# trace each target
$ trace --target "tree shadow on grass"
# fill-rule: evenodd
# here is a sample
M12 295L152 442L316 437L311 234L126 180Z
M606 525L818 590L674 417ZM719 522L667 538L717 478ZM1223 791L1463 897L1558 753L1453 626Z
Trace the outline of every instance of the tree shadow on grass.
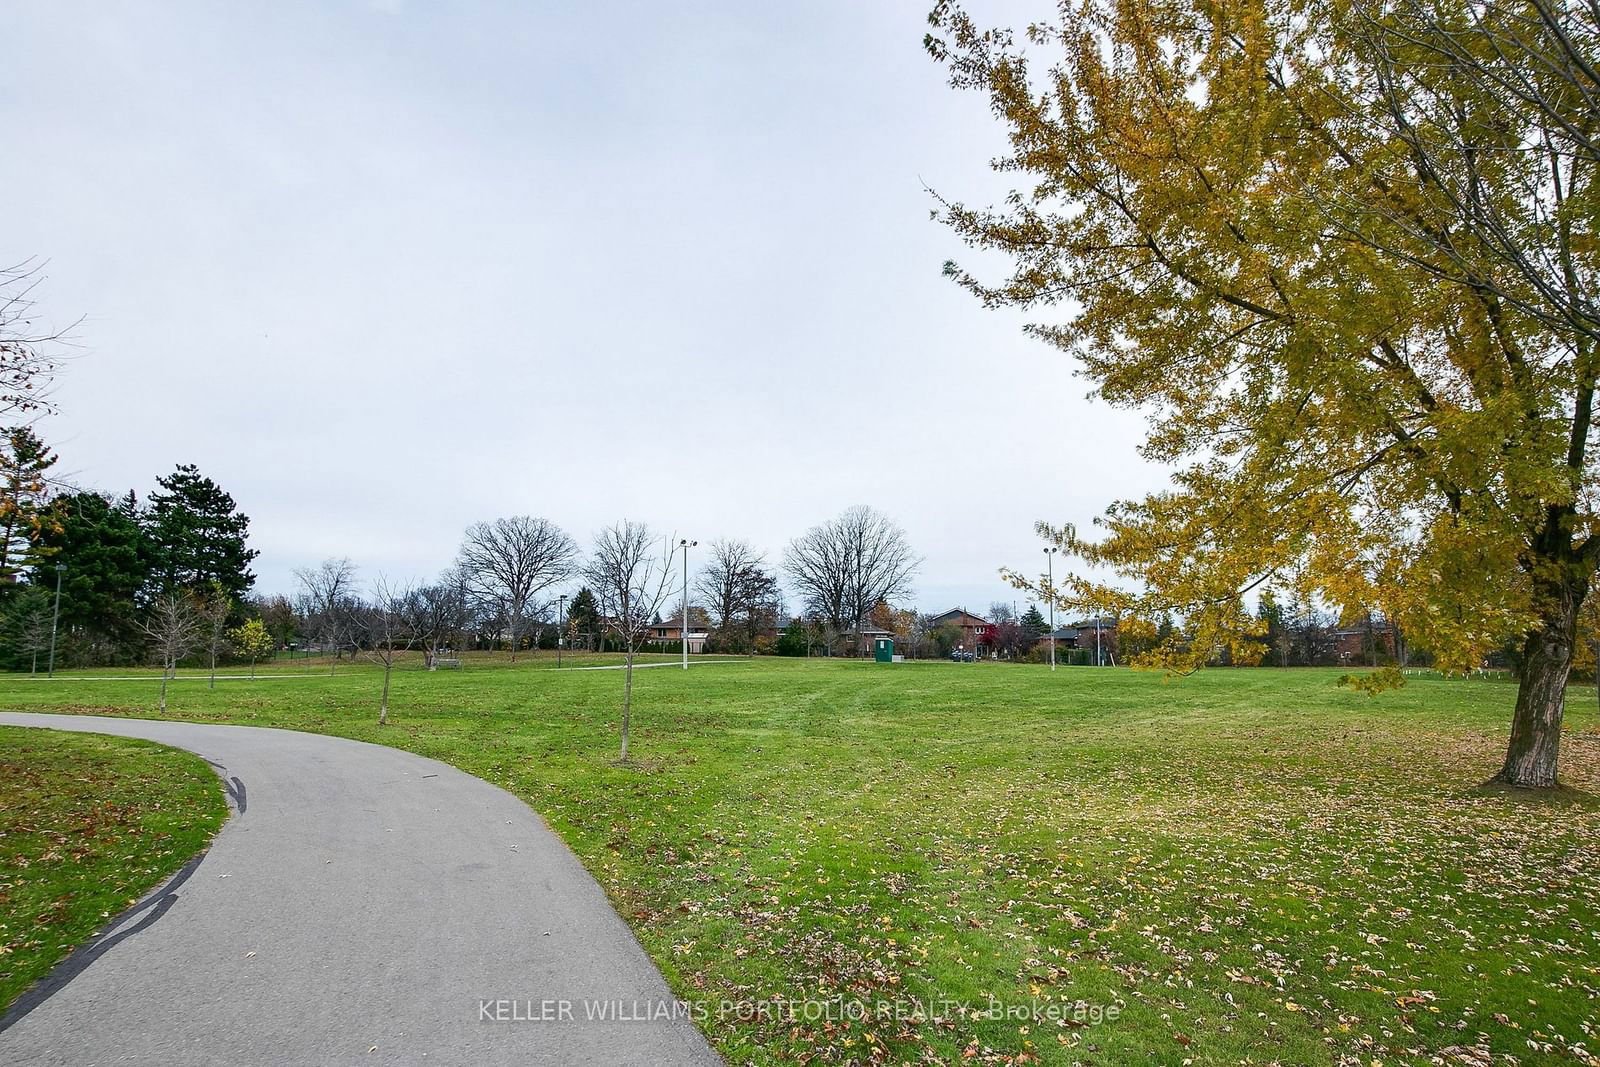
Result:
M1549 788L1530 788L1509 784L1497 776L1477 786L1462 791L1459 795L1465 798L1500 797L1520 807L1529 808L1572 809L1600 809L1600 795L1593 791L1559 782L1556 786Z

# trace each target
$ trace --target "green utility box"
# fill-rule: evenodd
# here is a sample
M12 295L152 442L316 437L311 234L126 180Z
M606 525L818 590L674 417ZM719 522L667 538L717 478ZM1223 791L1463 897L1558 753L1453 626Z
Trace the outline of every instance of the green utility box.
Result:
M875 642L875 661L879 663L892 663L894 658L894 641L890 638L877 638Z

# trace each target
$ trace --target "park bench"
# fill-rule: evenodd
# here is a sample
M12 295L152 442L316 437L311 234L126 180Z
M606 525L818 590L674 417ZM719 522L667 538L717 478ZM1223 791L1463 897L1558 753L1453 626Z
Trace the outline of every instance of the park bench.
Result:
M437 658L433 661L435 669L461 669L461 660L458 658Z

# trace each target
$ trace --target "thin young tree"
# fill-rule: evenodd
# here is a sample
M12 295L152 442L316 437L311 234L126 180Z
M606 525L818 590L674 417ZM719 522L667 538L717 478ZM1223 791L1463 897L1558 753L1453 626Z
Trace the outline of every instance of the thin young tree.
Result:
M573 575L579 555L577 545L554 522L525 515L475 523L466 530L455 566L473 596L502 606L510 638L511 662L515 662L524 622L539 613L538 595Z
M257 662L272 655L277 646L275 638L263 620L259 618L251 618L229 632L228 639L236 654L248 658L250 665L250 678L255 679Z
M278 594L269 596L258 596L249 598L249 602L278 647L286 647L302 629L303 620L288 597Z
M671 591L672 565L676 550L672 537L663 538L659 545L646 524L625 520L599 533L583 576L596 599L601 616L621 643L624 659L624 701L622 715L620 761L628 761L629 753L633 672L637 652L650 630L650 623Z
M204 632L203 624L189 597L180 593L167 593L156 597L145 618L140 622L140 628L149 639L162 670L159 701L159 711L164 714L167 709L167 685L174 675L177 663L193 651L201 642Z
M330 676L335 670L337 653L342 647L348 620L344 617L356 579L356 566L347 558L329 558L314 568L297 569L294 573L300 588L298 610L329 655Z
M33 587L26 587L17 596L7 613L6 622L12 644L20 651L30 655L30 676L36 676L39 654L49 648L52 628L52 612L49 598Z
M215 690L217 660L220 652L225 647L226 633L226 622L234 607L234 601L220 583L214 581L205 596L195 598L195 609L203 626L203 635L208 653L209 665L209 688Z
M414 591L407 587L394 587L381 573L372 583L372 599L360 612L365 624L365 656L383 668L383 677L378 725L387 725L392 672L398 655L411 649L417 637L405 624L407 616L406 606Z

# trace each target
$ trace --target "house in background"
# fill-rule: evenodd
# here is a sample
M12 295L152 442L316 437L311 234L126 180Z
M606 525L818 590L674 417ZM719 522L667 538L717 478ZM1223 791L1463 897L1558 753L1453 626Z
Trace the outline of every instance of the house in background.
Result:
M893 631L882 629L868 622L857 628L851 628L843 633L840 647L846 655L870 657L874 654L876 640L880 638L894 639L895 635Z
M988 644L987 636L991 625L988 620L973 614L961 608L956 608L934 617L930 620L932 628L949 627L960 630L962 647L969 650L976 650L979 646Z
M1364 664L1379 660L1386 660L1395 657L1395 644L1391 626L1387 619L1377 618L1358 622L1354 625L1337 627L1330 634L1334 655L1340 664Z
M1102 665L1114 665L1119 651L1117 619L1109 616L1099 616L1073 622L1057 629L1056 636L1058 648L1063 647L1087 651L1090 657L1089 663L1094 663L1095 650L1099 647Z
M692 606L688 610L689 621L688 630L688 649L690 653L701 653L709 633L709 616L704 609ZM649 639L656 641L681 642L683 638L683 624L680 616L652 623Z

